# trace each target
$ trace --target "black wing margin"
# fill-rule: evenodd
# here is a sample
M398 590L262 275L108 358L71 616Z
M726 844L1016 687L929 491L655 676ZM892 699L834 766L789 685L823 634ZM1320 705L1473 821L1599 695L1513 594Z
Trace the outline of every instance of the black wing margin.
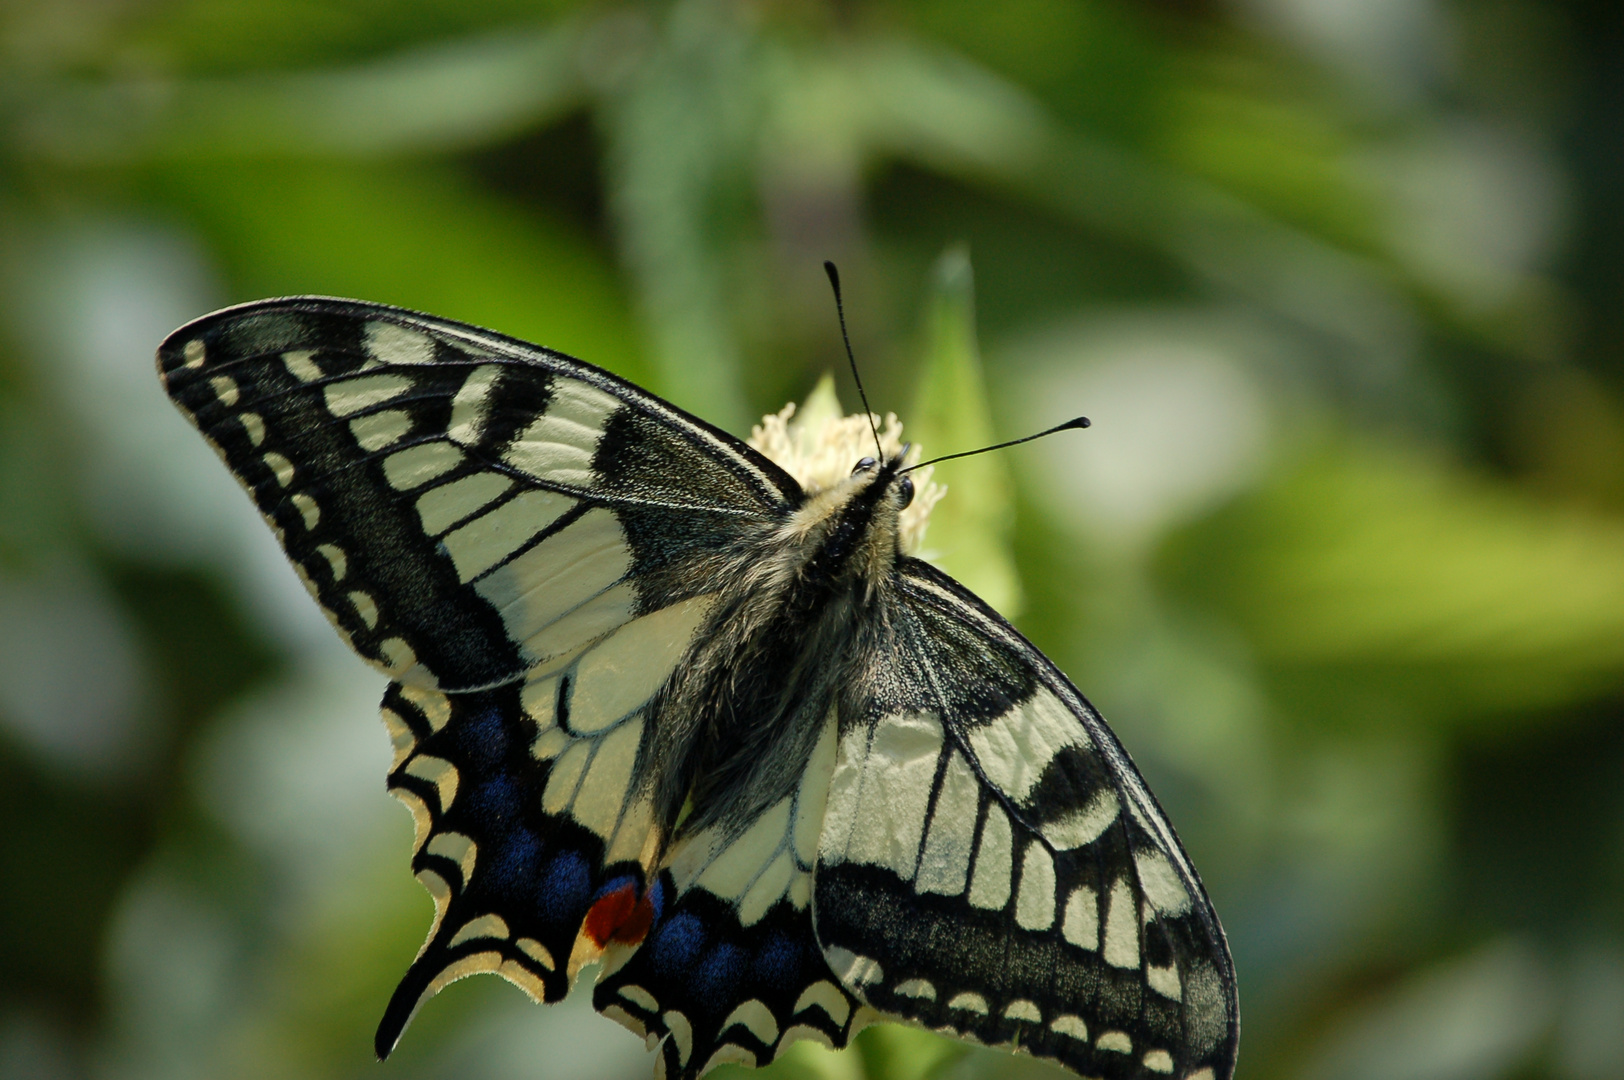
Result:
M1058 670L1001 618L944 574L912 559L901 566L895 650L877 658L865 691L868 706L843 722L817 866L813 906L818 943L844 985L876 1010L920 1025L1053 1059L1085 1076L1127 1080L1230 1080L1239 1034L1233 966L1219 921L1172 828L1112 732Z

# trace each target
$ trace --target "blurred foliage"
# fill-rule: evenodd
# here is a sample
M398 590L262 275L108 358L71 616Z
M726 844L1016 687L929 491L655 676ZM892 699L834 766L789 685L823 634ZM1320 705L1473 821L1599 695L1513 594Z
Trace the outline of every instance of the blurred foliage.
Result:
M371 1077L370 1031L431 910L407 869L408 824L381 791L388 742L369 717L382 687L339 647L225 472L161 397L149 357L167 330L216 306L280 292L331 292L415 306L546 343L608 367L739 433L831 371L854 403L820 261L841 263L857 355L876 410L897 412L929 456L1020 435L1084 412L1094 429L936 469L946 487L926 547L1019 621L1109 716L1179 826L1229 929L1242 984L1244 1078L1612 1080L1624 1075L1624 114L1624 13L1602 0L1008 0L670 0L666 2L23 0L0 7L0 766L0 971L0 1077ZM397 1077L648 1076L639 1044L575 999L541 1010L496 980L468 980L425 1007L387 1071ZM770 1070L786 1079L915 1080L1053 1075L1044 1065L883 1026L840 1055L803 1045Z
M934 269L932 294L925 317L927 333L914 404L909 413L908 437L926 447L978 448L994 444L995 439L976 336L972 274L968 254L956 246L945 253ZM952 499L939 504L931 516L935 535L927 549L927 556L1008 617L1018 616L1023 601L1009 543L1013 523L1010 475L1006 458L990 454L961 460L950 466L954 479Z

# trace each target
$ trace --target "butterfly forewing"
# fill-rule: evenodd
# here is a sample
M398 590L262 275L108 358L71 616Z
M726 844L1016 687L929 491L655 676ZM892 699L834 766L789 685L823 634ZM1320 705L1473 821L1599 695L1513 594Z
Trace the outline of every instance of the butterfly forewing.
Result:
M793 484L736 443L613 376L567 357L457 324L380 306L315 298L262 302L216 313L177 331L159 350L160 369L171 395L216 447L268 519L317 600L357 651L399 680L455 691L498 685L623 622L638 610L690 595L694 574L682 572L685 557L710 550L742 521L779 512Z
M897 612L897 649L872 661L869 710L843 723L816 873L814 904L818 941L843 984L876 1009L924 1026L1054 1059L1087 1076L1222 1080L1230 1074L1237 1031L1228 949L1203 890L1171 830L1110 732L1057 670L995 615L946 578L923 564L907 563Z

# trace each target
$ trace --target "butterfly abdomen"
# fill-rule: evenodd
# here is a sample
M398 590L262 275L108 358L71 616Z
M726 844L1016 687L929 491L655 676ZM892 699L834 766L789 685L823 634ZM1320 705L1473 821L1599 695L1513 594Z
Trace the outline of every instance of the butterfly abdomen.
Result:
M860 679L859 666L884 633L884 604L876 602L897 559L897 517L893 473L856 473L845 483L806 498L781 527L740 540L737 558L707 626L658 708L673 720L651 726L660 742L646 747L644 758L659 774L663 789L655 801L673 816L690 799L694 811L683 827L691 832L729 821L745 823L784 797L799 781L831 704Z
M690 800L694 810L682 827L691 833L721 822L746 823L798 784L823 719L841 684L849 680L855 662L850 624L855 606L823 596L821 602L804 599L805 583L792 585L767 619L750 602L724 603L708 634L702 632L692 654L657 706L657 716L671 721L651 726L656 733L644 755L662 790L654 801L671 813Z

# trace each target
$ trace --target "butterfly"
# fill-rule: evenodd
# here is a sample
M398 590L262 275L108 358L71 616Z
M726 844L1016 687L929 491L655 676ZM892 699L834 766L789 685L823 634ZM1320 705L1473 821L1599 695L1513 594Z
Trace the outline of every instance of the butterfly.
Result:
M248 491L315 599L348 645L391 679L380 710L394 745L387 785L415 816L414 871L437 905L430 932L385 1009L374 1045L386 1058L418 1008L452 980L493 971L544 1002L563 999L583 966L600 964L594 1006L657 1046L662 1076L691 1079L720 1063L766 1064L801 1038L840 1048L865 1024L890 1019L1051 1059L1086 1077L1229 1080L1239 1023L1233 968L1219 921L1174 831L1112 731L1060 671L992 609L931 564L901 553L897 534L915 490L902 451L861 457L831 485L812 491L752 447L606 371L545 348L460 323L361 301L298 296L226 308L181 327L160 346L157 365L168 392Z

